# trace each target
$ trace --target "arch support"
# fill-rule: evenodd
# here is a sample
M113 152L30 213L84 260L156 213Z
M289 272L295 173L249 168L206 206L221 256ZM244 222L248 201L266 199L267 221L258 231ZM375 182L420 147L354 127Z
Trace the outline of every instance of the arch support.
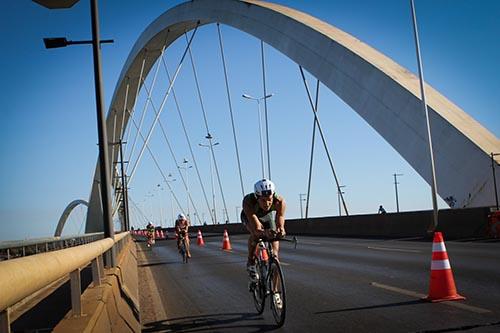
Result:
M127 81L131 87L137 86L142 63L145 57L145 73L149 72L164 45L168 46L186 31L192 30L196 26L216 22L228 25L252 35L278 50L307 70L337 95L366 121L373 128L429 183L431 178L426 137L425 117L422 110L417 76L361 41L338 29L309 15L283 6L261 1L215 0L199 0L186 2L167 11L147 27L135 44L123 68L114 93L107 121L108 133L112 133L113 115L117 115L117 128L122 128L122 118L127 124L128 114L123 115L124 106L130 110L134 103L134 97L126 99L128 105L124 105ZM500 151L500 140L466 113L427 84L428 103L435 153L438 194L451 205L457 207L493 206L494 200L489 153ZM97 185L99 175L97 169L91 194L89 212L87 219L87 231L102 231L102 223ZM112 155L112 161L117 161L118 153ZM118 133L111 141L118 141ZM495 161L500 162L500 155Z

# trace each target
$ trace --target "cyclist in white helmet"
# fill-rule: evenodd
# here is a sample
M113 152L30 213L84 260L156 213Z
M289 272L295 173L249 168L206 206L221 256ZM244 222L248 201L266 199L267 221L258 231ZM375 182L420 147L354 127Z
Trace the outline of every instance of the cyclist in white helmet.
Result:
M250 233L248 241L248 252L247 269L250 280L255 281L258 279L257 270L255 266L255 252L257 241L265 232L265 230L271 230L278 237L283 237L285 234L285 212L286 206L284 198L276 194L274 183L268 179L262 179L255 183L254 188L254 192L246 195L243 199L241 217L242 222ZM274 253L277 257L279 253L279 242L276 241L272 244Z
M180 249L180 241L181 235L185 237L186 241L186 249L187 255L190 259L191 258L190 249L190 244L188 231L190 224L189 220L186 217L183 213L180 213L177 218L175 222L175 230L177 241L177 248Z

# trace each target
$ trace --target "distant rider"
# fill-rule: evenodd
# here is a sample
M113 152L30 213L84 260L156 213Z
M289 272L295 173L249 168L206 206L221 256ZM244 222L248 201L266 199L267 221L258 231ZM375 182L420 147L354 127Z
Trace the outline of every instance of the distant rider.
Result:
M155 243L155 239L154 235L155 229L154 225L150 222L149 222L146 227L147 242L147 246L149 247L153 244Z
M190 224L188 220L184 214L180 213L177 218L175 222L175 231L177 238L177 248L180 249L181 242L180 244L180 242L181 236L185 237L186 243L186 251L188 258L191 258L190 249L190 243L188 231Z
M254 188L254 192L246 195L243 199L242 205L243 209L241 215L242 222L250 233L248 241L248 249L247 270L250 280L254 282L258 279L257 269L255 265L255 251L258 239L264 235L266 230L271 230L278 237L283 237L285 234L285 212L286 206L284 198L276 194L274 183L268 179L262 179L255 183ZM275 240L272 244L275 257L278 258L279 250L279 242Z

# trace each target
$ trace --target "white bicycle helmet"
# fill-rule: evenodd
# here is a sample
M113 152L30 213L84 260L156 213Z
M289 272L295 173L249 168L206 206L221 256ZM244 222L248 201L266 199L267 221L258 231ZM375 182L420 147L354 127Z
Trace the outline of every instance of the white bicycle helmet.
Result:
M271 180L267 179L263 179L258 181L257 181L254 186L254 192L256 196L263 196L261 195L267 196L275 193L275 185Z
M181 213L180 213L177 218L179 220L187 220L185 215Z

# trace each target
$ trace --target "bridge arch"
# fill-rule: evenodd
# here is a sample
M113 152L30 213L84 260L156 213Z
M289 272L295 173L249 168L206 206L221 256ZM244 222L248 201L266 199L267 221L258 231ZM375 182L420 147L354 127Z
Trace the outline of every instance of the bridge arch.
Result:
M220 22L250 34L276 49L300 65L317 78L355 111L375 130L430 184L431 176L424 114L422 110L418 78L412 73L381 53L361 41L331 25L302 12L281 5L260 1L242 0L200 0L186 2L168 10L147 27L134 45L123 68L116 86L107 120L108 135L111 142L117 142L119 133L113 133L113 128L125 128L128 121L128 114L123 117L124 107L130 110L136 98L129 93L125 107L126 86L137 87L142 63L146 52L144 73L148 73L159 56L164 45L168 46L185 32L193 29L198 25ZM438 194L456 207L472 207L493 205L494 201L489 152L500 151L500 141L475 120L430 86L426 86L433 139L438 187ZM97 184L100 178L97 166L91 193L89 212L87 216L87 231L102 231L102 216ZM111 155L112 162L117 161L118 151ZM500 163L500 156L495 160Z
M89 203L84 200L78 199L69 203L68 205L63 212L60 218L54 234L54 237L60 237L65 224L69 216L73 210L74 209L79 205L84 205L88 207L89 207Z

